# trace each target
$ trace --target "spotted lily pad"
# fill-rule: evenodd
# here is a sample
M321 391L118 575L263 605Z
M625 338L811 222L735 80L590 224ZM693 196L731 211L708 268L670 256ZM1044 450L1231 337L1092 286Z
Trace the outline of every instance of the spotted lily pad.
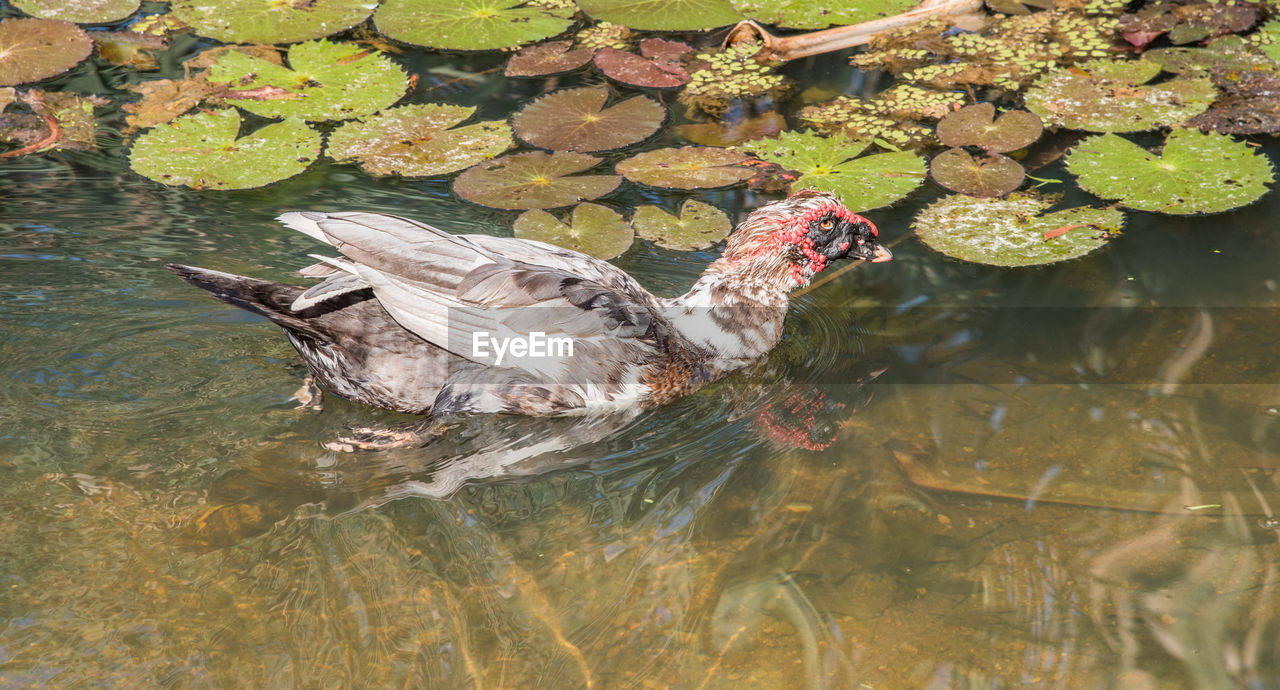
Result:
M969 262L1011 267L1046 264L1080 257L1106 244L1110 237L1123 228L1124 216L1120 210L1078 207L1045 214L1054 201L1034 193L1021 193L1002 200L978 199L961 195L950 196L936 202L917 215L913 228L922 241L935 251Z
M682 147L661 149L645 152L619 162L615 170L631 181L655 187L686 189L713 188L729 186L743 181L753 176L755 171L743 165L750 157L740 153L723 149L700 147Z
M171 0L171 13L199 35L230 43L292 43L320 38L348 29L365 20L373 11L377 4L376 0L307 0L303 2L253 0Z
M1202 75L1214 70L1226 70L1244 72L1280 72L1280 66L1272 59L1253 51L1247 43L1238 37L1233 36L1213 41L1208 47L1183 48L1163 48L1144 52L1144 59L1157 63L1166 71L1189 76Z
M477 204L501 209L529 209L567 206L585 199L594 199L609 193L618 187L622 178L615 175L574 175L598 164L602 159L587 154L568 152L545 153L541 151L513 154L479 164L461 173L454 182L453 189L462 198Z
M982 148L990 152L1000 153L1022 149L1039 139L1044 129L1039 117L1030 112L1018 110L1007 111L996 120L994 104L982 103L962 108L943 117L938 123L936 133L943 144L954 147L971 146Z
M584 253L600 259L611 259L621 255L634 243L634 233L630 225L616 212L605 206L588 202L580 204L573 209L570 223L566 224L545 210L533 209L521 214L513 223L514 237L545 242Z
M141 135L130 152L130 164L135 172L163 184L201 189L243 189L263 186L302 173L321 151L321 135L299 120L291 119L268 125L244 137L237 137L242 120L236 109L194 113L183 117L170 124L161 125Z
M356 159L365 171L376 175L431 176L458 171L499 155L511 146L512 139L511 128L503 121L488 121L451 129L471 116L476 108L450 105L422 104L394 108L357 122L346 123L330 135L328 153L336 160Z
M1005 156L997 154L975 158L961 148L953 148L936 155L930 163L930 174L937 183L953 191L977 197L998 197L1007 194L1020 186L1025 176L1025 171L1019 163Z
M379 52L351 43L332 43L324 39L291 46L288 52L289 69L235 50L220 57L209 71L210 82L230 84L233 91L227 98L228 102L256 114L272 118L292 117L310 121L337 120L367 116L393 104L403 96L408 86L408 78L400 67ZM246 97L235 99L237 92Z
M633 29L665 31L686 31L716 28L736 23L744 18L733 7L728 0L577 0L578 6L587 14L596 19L626 26Z
M510 58L504 72L507 77L528 77L543 76L571 71L591 62L595 51L590 48L573 48L573 42L568 40L539 43L522 49Z
M837 194L849 208L862 211L889 205L903 198L922 182L926 174L924 163L920 157L908 151L899 151L858 157L871 145L866 142L855 141L843 135L824 137L812 132L792 132L784 133L777 138L747 142L741 147L751 151L762 159L802 174L792 184L793 189L812 187Z
M13 5L25 13L40 18L82 23L107 23L119 21L127 17L137 10L141 0L13 0Z
M1154 85L1145 85L1160 72L1159 64L1146 60L1120 62L1095 59L1073 68L1055 71L1044 76L1025 94L1026 107L1047 122L1068 128L1097 132L1123 132L1140 131L1178 124L1206 110L1216 97L1216 90L1206 77L1180 78Z
M684 56L693 50L687 44L656 38L649 38L639 43L640 55L610 47L601 48L594 57L594 62L598 69L607 76L622 83L649 88L668 88L683 85L691 79L682 62Z
M387 0L379 8L374 18L379 31L394 39L430 48L458 50L491 50L515 47L562 33L573 24L571 12L552 12L526 3L522 0L452 0L446 3L439 0Z
M605 108L610 91L600 86L559 91L543 97L526 106L514 116L512 121L516 134L531 145L548 149L587 152L614 150L639 142L653 134L664 121L666 113L661 104L645 96L636 96Z
M914 0L841 0L834 2L827 0L731 0L734 7L744 15L761 22L788 28L803 29L819 29L834 25L849 25L900 14L919 4Z
M1077 176L1080 187L1102 198L1119 200L1121 204L1135 209L1173 214L1213 213L1229 210L1251 203L1267 192L1266 184L1273 181L1272 167L1267 157L1226 135L1178 128L1168 136L1162 154L1158 156L1123 138L1112 134L1092 137L1079 144L1067 157L1067 169Z
M679 216L671 215L657 206L645 205L637 208L631 222L639 236L663 247L683 251L690 251L708 248L727 237L732 228L729 218L719 209L714 206L689 198L682 205Z
M70 22L39 19L11 19L0 20L0 86L20 84L37 81L63 73L83 61L93 50L93 42L83 30Z

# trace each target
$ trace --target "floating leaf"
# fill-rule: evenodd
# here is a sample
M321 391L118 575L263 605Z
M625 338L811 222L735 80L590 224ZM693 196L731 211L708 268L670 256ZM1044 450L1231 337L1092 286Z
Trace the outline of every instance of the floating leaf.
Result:
M151 51L160 51L167 47L169 41L163 37L127 31L125 32L92 32L92 38L98 47L98 56L114 64L128 67L142 71L159 69L159 65Z
M1237 37L1227 37L1212 42L1207 48L1163 48L1144 52L1144 59L1159 64L1164 70L1178 74L1194 76L1217 70L1247 72L1278 72L1280 68L1273 60L1253 52L1245 41Z
M48 92L37 89L31 89L19 95L12 89L0 89L0 112L12 101L14 96L29 108L32 114L17 113L0 116L0 139L21 145L22 149L6 155L28 154L52 150L67 150L88 151L96 148L96 120L93 106L107 103L106 99L96 96L85 97L71 92Z
M321 135L299 120L291 119L268 125L244 137L237 137L241 122L239 112L233 108L219 111L207 111L185 116L170 124L162 125L141 135L130 152L130 163L135 172L163 184L201 189L242 189L262 186L302 173L321 152Z
M202 77L194 77L189 79L178 80L160 79L125 85L127 89L142 94L142 99L136 103L124 104L122 109L129 114L126 118L126 122L131 129L145 129L168 122L188 111L202 101L223 89L212 85Z
M976 159L963 149L953 148L936 155L930 163L930 173L936 182L950 190L977 197L998 197L1007 194L1020 186L1025 176L1025 171L1019 163L1003 155L994 154Z
M661 104L647 97L637 96L605 107L610 91L602 86L559 91L543 97L526 106L514 116L512 122L517 136L534 146L548 149L590 152L619 149L641 141L653 134L661 125L667 113Z
M629 27L602 21L579 30L574 37L575 43L583 47L598 50L609 48L620 50L627 50L631 48L632 33Z
M801 173L800 177L791 184L793 189L811 187L836 193L850 209L867 210L889 205L903 198L922 182L926 174L923 160L911 152L901 151L858 157L870 144L853 140L843 135L824 137L812 132L793 132L785 132L777 138L747 142L743 147L763 159Z
M9 104L13 103L16 99L17 91L12 87L0 87L0 112L3 112Z
M492 50L514 47L559 34L572 26L571 13L563 12L563 17L537 7L526 5L523 0L453 0L447 3L436 0L387 0L379 7L374 19L379 31L394 39L417 45L440 49L465 50Z
M533 45L522 49L509 59L504 76L513 77L528 77L543 76L571 71L591 62L594 52L592 48L581 48L573 49L573 41L553 41Z
M0 85L14 85L37 81L63 73L83 61L93 51L93 42L83 30L69 22L38 19L11 19L0 20Z
M13 0L13 5L27 14L44 19L59 20L80 23L107 23L119 21L127 17L137 10L141 0Z
M678 217L668 213L657 206L645 205L637 208L631 222L639 236L663 247L683 251L690 251L708 248L727 237L733 227L729 219L719 208L693 199L688 199L682 206Z
M618 187L622 178L615 175L573 175L597 165L602 159L587 154L568 152L545 153L541 151L513 154L477 165L461 173L454 182L453 189L461 197L474 203L495 208L510 209L550 208L570 205L584 199L594 199L609 193Z
M458 171L501 154L511 145L511 128L503 121L490 121L449 129L472 116L476 108L449 105L421 104L394 108L357 122L346 123L330 134L328 153L335 160L356 159L365 171L377 175L430 176Z
M718 120L704 123L678 125L674 129L678 135L692 143L712 147L726 147L738 145L750 140L774 136L787 129L786 118L776 111L768 111L756 117L728 122Z
M942 118L938 124L936 134L943 144L951 147L976 146L991 152L1000 153L1022 149L1039 139L1043 131L1043 126L1036 114L1019 110L1008 111L996 119L994 106L990 103L981 103L962 108Z
M877 0L870 2L863 0L844 0L840 3L827 0L732 0L733 7L746 16L761 22L788 28L803 29L819 29L834 25L849 25L900 14L910 9L917 4L916 0Z
M1123 228L1124 216L1119 210L1078 207L1045 214L1053 201L1034 193L1022 193L1000 200L978 199L961 195L950 196L936 202L917 215L913 228L925 244L936 251L965 261L1007 267L1041 265L1080 257L1106 244L1110 236Z
M332 43L324 39L291 46L288 53L289 69L235 50L220 56L209 72L209 81L229 84L233 90L227 97L227 102L259 115L276 118L291 117L312 121L348 119L370 115L393 104L403 96L408 86L408 78L399 66L380 53L352 43ZM235 93L250 94L250 98L235 98Z
M736 23L744 18L733 7L728 0L578 0L577 4L584 12L594 18L642 30L673 31L686 31L716 28Z
M1025 94L1026 107L1049 123L1069 128L1097 132L1123 132L1140 131L1178 124L1206 110L1216 97L1216 92L1209 80L1203 77L1181 78L1154 85L1143 85L1161 71L1158 64L1147 60L1120 62L1094 60L1068 70L1061 70L1045 75Z
M688 82L690 77L682 62L683 56L693 50L687 44L650 37L641 42L639 55L609 47L601 48L594 57L594 63L606 76L630 85L652 88L666 88L679 86Z
M1102 198L1119 200L1121 204L1135 209L1173 214L1211 213L1225 211L1251 203L1267 192L1266 184L1272 182L1272 168L1268 159L1245 144L1225 135L1179 128L1168 136L1162 155L1158 156L1123 138L1112 134L1090 137L1077 146L1067 157L1067 168L1078 177L1080 187Z
M645 152L619 162L616 166L616 171L632 181L655 187L687 189L713 188L734 185L753 176L755 171L743 165L750 157L740 153L723 149L700 147L682 147L661 149Z
M703 53L696 56L699 68L691 73L689 82L679 95L680 102L718 116L727 111L735 100L762 98L770 95L779 97L788 89L785 79L771 68L756 61L755 57L762 47L757 44L742 43L720 52Z
M1212 81L1225 95L1208 110L1186 122L1187 126L1207 131L1245 135L1280 132L1280 72L1243 72L1216 69L1211 72Z
M374 0L307 0L303 2L252 0L171 0L171 13L178 19L191 27L197 34L229 43L291 43L321 38L350 28L365 20L373 11L377 4Z
M573 210L570 223L563 223L547 211L535 209L524 212L513 223L514 237L545 242L603 259L611 259L621 255L634 243L634 232L620 214L605 206L588 202L577 205Z

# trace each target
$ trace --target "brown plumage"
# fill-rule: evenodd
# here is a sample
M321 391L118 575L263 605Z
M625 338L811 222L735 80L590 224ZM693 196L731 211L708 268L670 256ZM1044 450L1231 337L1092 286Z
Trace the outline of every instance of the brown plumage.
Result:
M318 380L337 395L364 403L411 413L476 413L563 414L666 401L763 356L780 340L790 290L805 285L830 262L845 256L883 262L890 254L876 243L875 226L847 210L830 194L807 190L756 210L729 236L724 254L711 264L687 294L671 299L655 298L623 271L604 261L539 242L479 235L457 236L396 216L362 213L286 213L279 218L288 226L335 248L342 257L325 257L302 273L323 280L310 288L280 284L172 263L167 268L222 300L261 315L280 325Z

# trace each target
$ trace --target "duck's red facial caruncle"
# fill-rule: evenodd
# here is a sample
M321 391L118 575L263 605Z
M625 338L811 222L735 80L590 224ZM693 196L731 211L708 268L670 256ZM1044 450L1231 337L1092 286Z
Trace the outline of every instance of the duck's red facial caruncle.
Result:
M782 233L784 242L795 247L802 256L792 266L792 273L798 282L803 282L806 269L816 273L824 270L829 262L843 258L856 258L876 262L890 261L892 254L877 243L878 231L874 224L837 203L824 203L788 220L788 228Z

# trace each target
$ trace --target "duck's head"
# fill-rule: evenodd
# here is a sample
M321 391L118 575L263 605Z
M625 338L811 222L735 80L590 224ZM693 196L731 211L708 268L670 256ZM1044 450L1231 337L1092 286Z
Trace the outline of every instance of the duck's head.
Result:
M745 271L753 277L774 283L785 291L808 284L816 274L838 259L853 258L876 262L890 261L892 254L877 242L877 227L865 218L850 211L832 194L811 189L795 192L786 199L766 205L752 212L728 238L723 260L738 271Z

